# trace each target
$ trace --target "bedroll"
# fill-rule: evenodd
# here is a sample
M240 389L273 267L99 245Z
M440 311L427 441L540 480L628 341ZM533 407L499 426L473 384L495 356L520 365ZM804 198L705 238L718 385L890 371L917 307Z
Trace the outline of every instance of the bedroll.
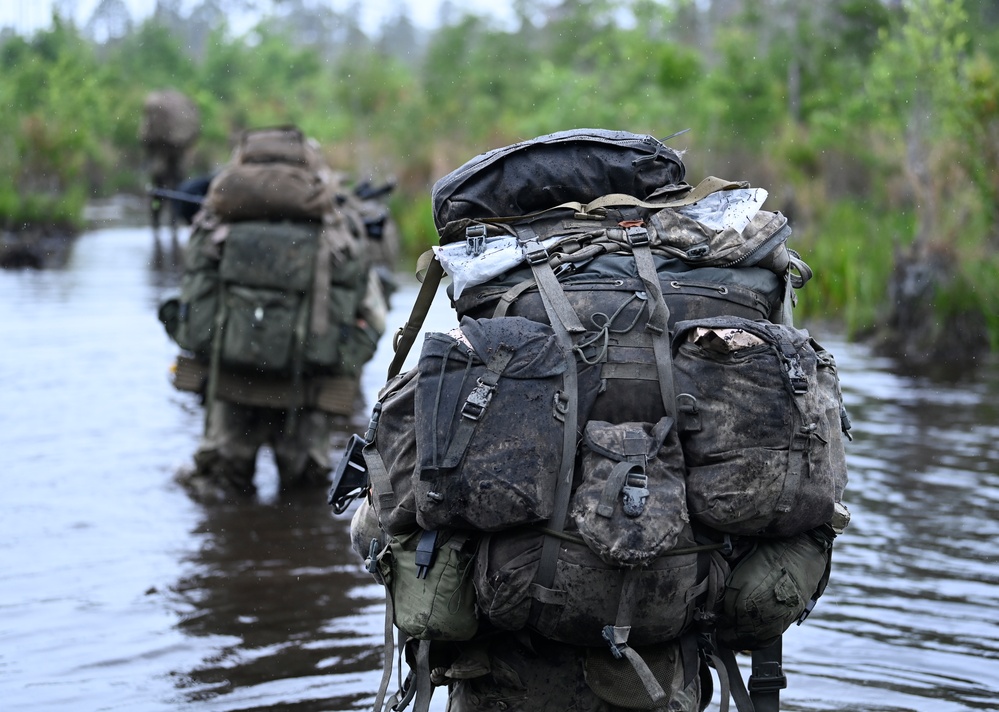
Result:
M849 519L841 502L847 479L843 440L849 429L832 355L791 322L795 294L811 277L810 267L786 244L791 232L783 215L761 209L766 191L715 177L687 186L679 156L651 137L592 129L556 134L482 155L439 181L432 195L441 244L423 259L426 277L412 315L398 335L396 355L367 433L343 461L360 462L368 479L350 492L331 488L331 503L364 495L364 516L355 518L355 549L367 560L406 533L431 532L436 539L457 530L477 544L477 554L454 587L473 585L479 622L503 630L528 630L551 640L610 651L642 683L641 710L668 703L672 681L658 677L635 647L686 645L693 634L741 708L750 708L731 650L769 650L788 626L806 616L828 581L833 539ZM453 277L449 293L461 323L451 333L426 335L417 367L398 374L444 272ZM588 171L581 188L545 190L571 181L548 170L555 155ZM437 554L431 544L412 570L391 572L428 579ZM448 594L432 586L425 593L436 601Z

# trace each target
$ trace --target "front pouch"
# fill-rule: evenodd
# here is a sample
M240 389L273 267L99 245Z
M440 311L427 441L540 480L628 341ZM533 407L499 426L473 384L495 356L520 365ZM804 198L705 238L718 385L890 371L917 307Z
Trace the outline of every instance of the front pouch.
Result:
M787 539L762 539L735 565L726 581L722 612L717 627L717 639L723 644L735 650L754 650L768 647L804 613L810 602L821 594L831 561L831 538L813 530Z
M549 326L518 317L461 321L461 328L448 334L430 333L426 337L418 365L419 375L415 397L418 473L413 482L419 525L430 530L451 527L492 531L547 519L551 515L562 454L564 427L576 427L565 423L567 396L563 391L563 376L568 362Z
M573 495L571 513L581 536L595 553L607 563L622 566L643 566L675 546L678 538L688 523L684 477L684 460L672 418L667 416L654 425L639 423L612 424L600 421L588 421L584 431L581 464L582 480Z
M474 544L467 534L459 532L430 532L419 529L405 535L393 536L377 558L377 568L391 598L394 624L406 635L420 640L463 641L473 638L478 629L476 602L472 579Z
M285 374L291 371L297 331L303 330L297 323L304 320L301 313L302 295L278 290L228 285L224 294L226 317L222 335L222 360L227 366L268 373Z
M545 588L535 583L540 562L544 532L530 528L492 533L480 541L476 562L475 585L480 609L492 624L501 629L516 630L528 627L547 638L572 645L606 646L605 627L615 625L623 595L631 611L632 626L627 644L638 646L664 643L677 637L693 623L694 612L708 591L707 574L699 565L699 558L691 530L687 526L677 540L677 547L640 568L628 570L604 562L582 540L566 533L560 542L556 571L551 588Z
M839 428L831 427L830 407L835 396L827 391L831 380L818 378L816 352L807 332L787 326L731 316L680 322L672 343L680 438L686 459L688 511L693 519L725 533L754 536L789 537L829 522L840 486L845 478Z
M362 452L371 485L371 502L382 528L390 535L403 535L418 527L413 489L413 483L417 471L415 398L418 372L415 368L393 377L380 391L372 420L377 423L372 441L366 444Z

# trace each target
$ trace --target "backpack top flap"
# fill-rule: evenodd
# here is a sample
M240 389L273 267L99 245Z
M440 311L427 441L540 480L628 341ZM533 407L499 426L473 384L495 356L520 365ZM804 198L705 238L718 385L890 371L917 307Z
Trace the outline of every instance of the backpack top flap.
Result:
M622 193L645 199L664 186L682 183L685 169L679 154L652 136L601 129L577 129L549 134L481 154L436 182L431 193L435 225L439 231L448 223L462 218L479 219L526 215L571 201L586 203L607 194Z
M503 376L507 378L544 378L561 374L566 370L566 355L562 353L548 326L522 317L512 317L501 319L477 320L465 317L461 321L461 331L483 363L487 363L500 348L510 348L510 344L516 346L513 357L503 371Z

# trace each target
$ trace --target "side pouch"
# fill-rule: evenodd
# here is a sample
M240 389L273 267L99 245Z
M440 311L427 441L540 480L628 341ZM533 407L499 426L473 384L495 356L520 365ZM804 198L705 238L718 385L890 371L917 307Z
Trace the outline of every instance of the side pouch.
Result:
M671 549L689 521L686 506L683 456L671 417L664 417L656 425L637 423L614 424L593 420L586 424L583 437L584 447L581 462L582 480L573 495L571 512L580 534L593 551L606 563L628 567L644 565Z
M413 482L417 467L415 397L418 373L415 368L393 378L382 388L376 405L377 423L372 440L363 449L363 456L370 480L372 505L382 528L389 534L397 536L417 528L416 508L413 490Z
M205 359L210 358L212 341L216 326L216 313L218 305L219 278L216 270L205 269L185 273L181 281L181 291L178 308L175 341L180 347Z
M768 647L804 613L812 600L820 595L827 579L831 562L831 539L817 532L807 532L788 539L762 539L735 565L726 581L721 615L717 627L718 641L735 650L753 650Z
M836 499L837 481L844 480L845 459L836 450L842 433L831 428L829 412L834 396L827 392L830 380L818 378L816 353L807 332L787 326L732 316L679 322L673 342L674 364L680 438L686 459L688 508L692 518L722 532L753 536L790 537L829 522Z
M418 474L414 481L419 525L430 530L451 527L491 531L547 519L552 513L563 444L565 421L566 395L562 392L566 358L549 326L519 317L462 321L460 331L427 334L418 365L419 375L415 399Z
M466 533L416 530L406 535L392 537L377 558L377 568L391 598L394 624L406 635L421 640L465 641L473 638L478 629L475 594L472 582L474 547Z

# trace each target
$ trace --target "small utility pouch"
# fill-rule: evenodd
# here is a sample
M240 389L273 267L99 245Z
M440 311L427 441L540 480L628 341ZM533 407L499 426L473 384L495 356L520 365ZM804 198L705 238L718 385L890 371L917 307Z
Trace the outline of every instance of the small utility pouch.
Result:
M686 508L683 456L672 418L667 416L655 424L632 423L614 424L601 421L588 421L584 431L581 464L582 480L573 495L571 512L580 534L593 551L607 563L630 567L644 565L675 546L677 539L689 521Z
M745 535L783 537L793 536L828 522L846 477L839 422L839 399L834 374L825 372L820 379L816 347L807 332L783 325L730 316L679 322L673 341L673 359L680 438L686 460L688 509L692 518L723 532Z
M793 623L801 618L823 591L828 577L831 560L832 537L812 530L787 539L761 539L732 569L726 581L722 611L717 627L717 640L735 650L753 650L768 647Z
M419 525L430 530L451 527L491 531L547 519L553 511L556 478L560 470L567 398L562 385L567 361L549 326L518 317L495 319L462 319L460 332L427 334L418 365L419 375L415 394L417 473L413 483Z
M419 529L405 535L391 537L376 559L377 571L389 594L394 624L407 635L422 640L461 641L472 639L478 630L475 593L472 581L474 544L464 532L433 532Z

